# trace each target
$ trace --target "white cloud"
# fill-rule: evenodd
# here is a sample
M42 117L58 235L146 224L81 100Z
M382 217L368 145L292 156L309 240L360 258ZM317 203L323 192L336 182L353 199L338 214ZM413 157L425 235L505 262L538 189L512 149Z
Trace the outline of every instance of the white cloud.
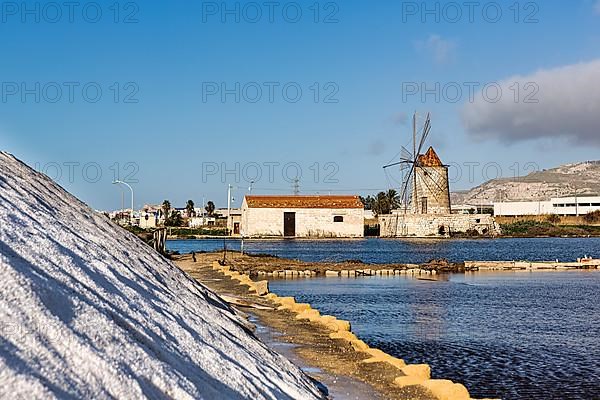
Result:
M427 51L437 64L446 64L453 61L455 58L456 43L452 40L443 38L439 35L431 34L427 40L423 41L417 41L415 44L416 49L420 51Z
M467 133L473 137L483 139L497 139L506 143L539 138L555 138L566 139L573 143L600 146L600 59L594 61L539 71L527 76L515 76L498 82L502 89L502 98L496 103L486 101L481 93L476 94L473 102L467 102L462 108L462 120ZM529 82L540 88L537 94L532 95L534 87L524 88ZM515 82L520 86L519 95L515 98ZM524 102L529 94L537 103Z

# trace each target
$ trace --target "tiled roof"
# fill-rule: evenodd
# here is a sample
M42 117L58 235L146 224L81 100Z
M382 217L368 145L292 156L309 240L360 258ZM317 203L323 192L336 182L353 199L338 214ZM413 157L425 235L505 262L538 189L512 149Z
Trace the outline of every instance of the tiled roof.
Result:
M250 195L244 196L249 208L315 208L338 209L363 209L364 207L358 196L342 195Z
M429 147L428 151L424 154L419 155L418 160L418 162L420 166L429 167L436 167L443 166L443 164L437 154L432 147Z

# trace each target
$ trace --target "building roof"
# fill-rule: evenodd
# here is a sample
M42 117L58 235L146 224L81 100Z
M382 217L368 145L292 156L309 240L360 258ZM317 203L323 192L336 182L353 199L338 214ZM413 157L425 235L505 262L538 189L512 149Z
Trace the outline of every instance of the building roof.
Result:
M337 209L363 209L364 206L359 197L355 195L249 195L244 197L249 208L314 208Z
M418 160L419 165L425 167L438 167L443 166L443 164L435 151L432 147L429 147L428 151L424 154L419 155Z

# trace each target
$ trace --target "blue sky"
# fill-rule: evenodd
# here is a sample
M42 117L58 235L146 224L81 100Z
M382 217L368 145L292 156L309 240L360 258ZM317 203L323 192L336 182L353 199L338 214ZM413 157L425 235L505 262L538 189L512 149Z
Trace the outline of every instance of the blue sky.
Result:
M237 205L254 177L254 193L291 193L292 180L301 169L300 191L304 193L370 193L399 185L400 173L392 169L386 175L381 166L395 159L402 145L408 145L411 131L408 121L413 111L432 114L432 128L429 144L435 147L444 162L451 164L452 190L465 189L497 176L506 177L569 162L597 159L600 142L600 3L591 0L529 2L479 2L471 11L461 2L346 1L342 2L228 2L118 2L81 3L72 10L50 2L3 2L0 24L2 57L1 71L0 147L58 180L60 184L96 209L120 208L122 191L110 183L116 174L130 181L136 192L136 206L169 200L178 207L191 198L199 205L204 198L225 207L227 183L233 184ZM477 88L503 89L501 98L476 93L470 102L467 86L477 83ZM423 99L421 89L432 91Z

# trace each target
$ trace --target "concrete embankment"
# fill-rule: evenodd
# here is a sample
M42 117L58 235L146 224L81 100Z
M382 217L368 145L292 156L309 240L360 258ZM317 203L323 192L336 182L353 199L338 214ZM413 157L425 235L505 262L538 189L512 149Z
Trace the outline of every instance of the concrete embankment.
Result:
M465 261L465 270L471 271L480 270L478 271L494 270L492 271L501 270L567 270L590 269L600 269L600 259L581 259L574 262L554 262L550 261L540 262L518 261Z
M370 347L352 332L350 323L329 315L323 315L306 303L297 303L294 297L281 297L273 293L269 293L267 281L253 281L249 275L232 269L230 265L223 265L215 260L193 263L188 255L176 259L177 264L197 279L219 292L231 293L232 289L238 297L248 295L238 302L241 306L250 302L259 305L251 312L265 323L284 332L290 342L303 345L299 350L300 356L315 366L336 374L340 374L360 380L372 386L385 399L457 400L467 400L471 398L467 389L461 384L442 379L431 379L431 370L428 364L411 365L378 349Z
M462 263L454 263L443 260L435 260L422 264L369 264L354 260L339 262L308 262L275 257L268 255L248 255L233 251L228 251L226 259L233 264L236 271L248 275L253 278L266 279L281 278L340 277L386 276L415 276L421 279L439 279L436 275L446 273L458 273L475 271L548 270L589 269L600 269L600 259L581 259L574 262L559 262L555 261L541 262L515 261L466 261ZM214 252L212 253L200 253L196 255L199 260L212 262L223 258L222 252Z

